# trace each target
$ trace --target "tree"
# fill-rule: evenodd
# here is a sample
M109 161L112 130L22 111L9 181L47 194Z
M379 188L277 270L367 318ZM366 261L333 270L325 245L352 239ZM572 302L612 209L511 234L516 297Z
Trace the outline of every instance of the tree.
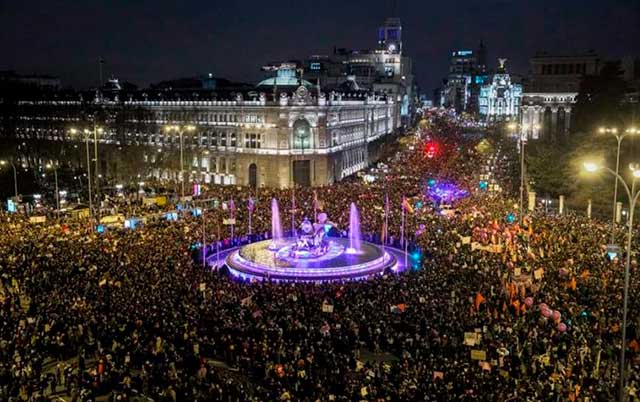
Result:
M613 125L624 126L630 116L630 108L623 103L627 85L622 76L622 72L619 61L606 62L598 75L585 76L581 83L576 101L575 112L572 122L573 133L591 133L597 127L604 125Z

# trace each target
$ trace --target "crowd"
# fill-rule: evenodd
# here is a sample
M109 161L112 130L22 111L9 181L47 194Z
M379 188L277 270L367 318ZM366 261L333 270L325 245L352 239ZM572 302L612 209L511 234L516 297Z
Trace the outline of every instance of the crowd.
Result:
M621 341L622 293L622 262L606 260L604 247L611 229L608 225L580 217L533 214L521 226L505 217L514 212L511 177L512 147L495 139L491 151L479 152L476 139L467 139L449 119L435 117L419 134L404 138L384 156L388 169L369 185L355 179L327 187L294 191L232 187L214 188L200 198L215 197L228 205L205 210L205 217L186 217L176 222L150 221L137 230L96 232L81 223L65 222L35 225L16 215L0 217L0 400L46 400L63 393L75 400L90 400L106 395L112 400L207 401L440 401L451 400L530 401L595 401L616 399ZM343 229L348 225L348 203L355 202L360 208L363 231L373 238L383 231L386 196L390 204L389 240L399 238L402 197L425 203L406 213L406 233L422 252L421 264L408 272L355 282L316 284L243 283L228 277L223 270L202 269L193 247L205 234L207 244L229 241L230 227L221 225L222 219L235 215L235 236L247 236L250 198L256 202L252 215L252 233L268 233L271 227L270 200L277 197L283 211L283 227L288 227L293 204L296 223L313 213L314 203ZM635 400L638 386L638 284L635 256L632 269L628 337L629 369L627 393ZM429 179L453 181L470 193L454 204L457 213L443 216L425 193ZM504 192L497 194L478 189L478 167L490 162ZM422 149L430 140L439 143L438 153L429 159ZM322 304L334 306L332 312L323 312Z

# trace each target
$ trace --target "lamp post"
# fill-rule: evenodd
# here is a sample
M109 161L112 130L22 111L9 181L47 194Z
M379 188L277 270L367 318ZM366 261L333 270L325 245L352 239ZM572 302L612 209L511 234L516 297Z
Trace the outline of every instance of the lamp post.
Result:
M9 161L13 169L14 181L14 194L16 198L18 195L17 176L17 171L15 165L12 161ZM0 165L4 166L7 162L7 161L2 160L1 162L0 160Z
M89 210L91 216L93 213L93 202L92 198L91 175L90 159L89 144L89 136L90 132L87 128L83 130L85 140L87 171L88 190ZM72 128L69 130L72 135L78 134L78 129Z
M99 173L98 162L98 144L97 135L102 133L105 131L101 128L96 126L95 121L94 122L93 128L94 146L94 171L95 191L98 202L100 201L99 188L99 181L98 179L102 177ZM98 215L99 213L99 207L98 209Z
M191 125L181 126L174 125L170 125L165 127L166 132L176 132L179 134L180 148L180 167L181 189L181 196L183 200L185 196L185 184L184 169L184 165L183 158L184 160L183 147L183 135L185 131L194 131L196 127Z
M629 277L631 249L632 242L634 213L636 203L640 195L640 191L636 191L636 182L640 175L640 167L638 164L630 165L632 176L631 190L628 185L620 175L609 168L600 166L594 163L586 162L583 167L589 172L595 172L602 169L613 175L616 180L621 182L628 195L629 205L628 235L627 237L626 256L624 278L623 318L620 366L620 373L619 396L621 402L625 402L625 382L626 378L625 373L626 330L627 326L628 300Z
M46 167L48 169L52 169L54 173L55 185L56 208L56 217L60 216L59 215L60 206L59 201L59 191L58 182L57 169L57 165L49 164L47 164Z
M617 176L619 173L620 151L622 141L626 136L640 133L640 129L632 128L627 129L624 133L618 133L618 129L615 127L602 127L597 131L601 134L611 134L616 138L617 142L616 165L615 172ZM616 209L617 198L618 184L618 180L616 179L614 184L614 188L612 220L611 245L615 244Z
M514 134L516 133L518 128L520 127L519 137L520 151L520 190L519 213L519 222L521 226L523 222L524 210L524 200L525 178L525 144L527 137L527 131L531 128L536 129L538 128L537 124L531 127L526 124L519 125L515 123L512 123L507 126Z

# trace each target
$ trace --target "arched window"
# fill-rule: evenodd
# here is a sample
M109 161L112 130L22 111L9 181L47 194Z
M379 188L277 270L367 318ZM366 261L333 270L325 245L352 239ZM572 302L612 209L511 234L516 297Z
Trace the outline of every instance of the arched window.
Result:
M297 119L293 125L293 149L307 149L311 148L311 127L309 123L306 119Z

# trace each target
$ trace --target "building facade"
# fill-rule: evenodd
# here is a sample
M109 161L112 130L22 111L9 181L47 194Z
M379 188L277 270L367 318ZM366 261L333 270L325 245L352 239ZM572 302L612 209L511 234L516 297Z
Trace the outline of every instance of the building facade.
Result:
M592 52L584 55L564 56L554 56L546 54L538 54L530 60L530 75L525 85L520 112L520 120L523 125L528 128L527 135L533 139L543 139L551 141L563 141L569 133L571 125L571 117L572 109L575 103L582 78L586 75L597 75L602 67L600 58Z
M415 112L416 104L415 100L416 94L411 59L403 53L402 30L401 21L397 18L387 18L382 26L378 30L377 45L375 49L362 50L342 49L335 49L331 55L313 55L303 62L304 72L304 77L312 83L320 83L321 87L332 88L338 88L350 77L354 77L360 86L364 89L394 97L394 101L400 104L401 117L404 124L408 124Z
M137 150L133 157L146 166L143 176L177 180L180 169L176 162L181 140L177 133L167 131L166 126L193 127L182 131L182 146L185 157L184 165L190 182L245 185L257 187L289 187L295 184L304 186L330 184L356 172L375 160L379 144L384 137L393 133L400 126L400 106L393 97L362 91L351 93L334 92L326 93L307 85L284 85L273 91L270 85L259 86L247 93L230 93L227 97L207 91L180 93L156 90L138 91L128 93L115 91L93 97L86 93L58 93L45 98L20 99L2 104L2 135L27 143L39 141L83 151L82 135L72 134L71 129L92 128L94 119L101 128L101 134L97 136L100 158L99 171L106 176L116 175L125 170L123 163L110 160L132 148ZM278 74L291 80L291 71L283 71Z
M455 109L457 112L478 113L480 89L487 81L486 48L481 41L477 50L459 50L453 51L449 59L449 70L440 92L439 104L444 107Z
M495 122L516 120L519 114L522 95L522 85L518 83L513 82L511 76L507 71L505 65L506 59L499 59L499 66L497 72L490 77L488 84L481 86L479 98L479 114L482 120L489 122Z

